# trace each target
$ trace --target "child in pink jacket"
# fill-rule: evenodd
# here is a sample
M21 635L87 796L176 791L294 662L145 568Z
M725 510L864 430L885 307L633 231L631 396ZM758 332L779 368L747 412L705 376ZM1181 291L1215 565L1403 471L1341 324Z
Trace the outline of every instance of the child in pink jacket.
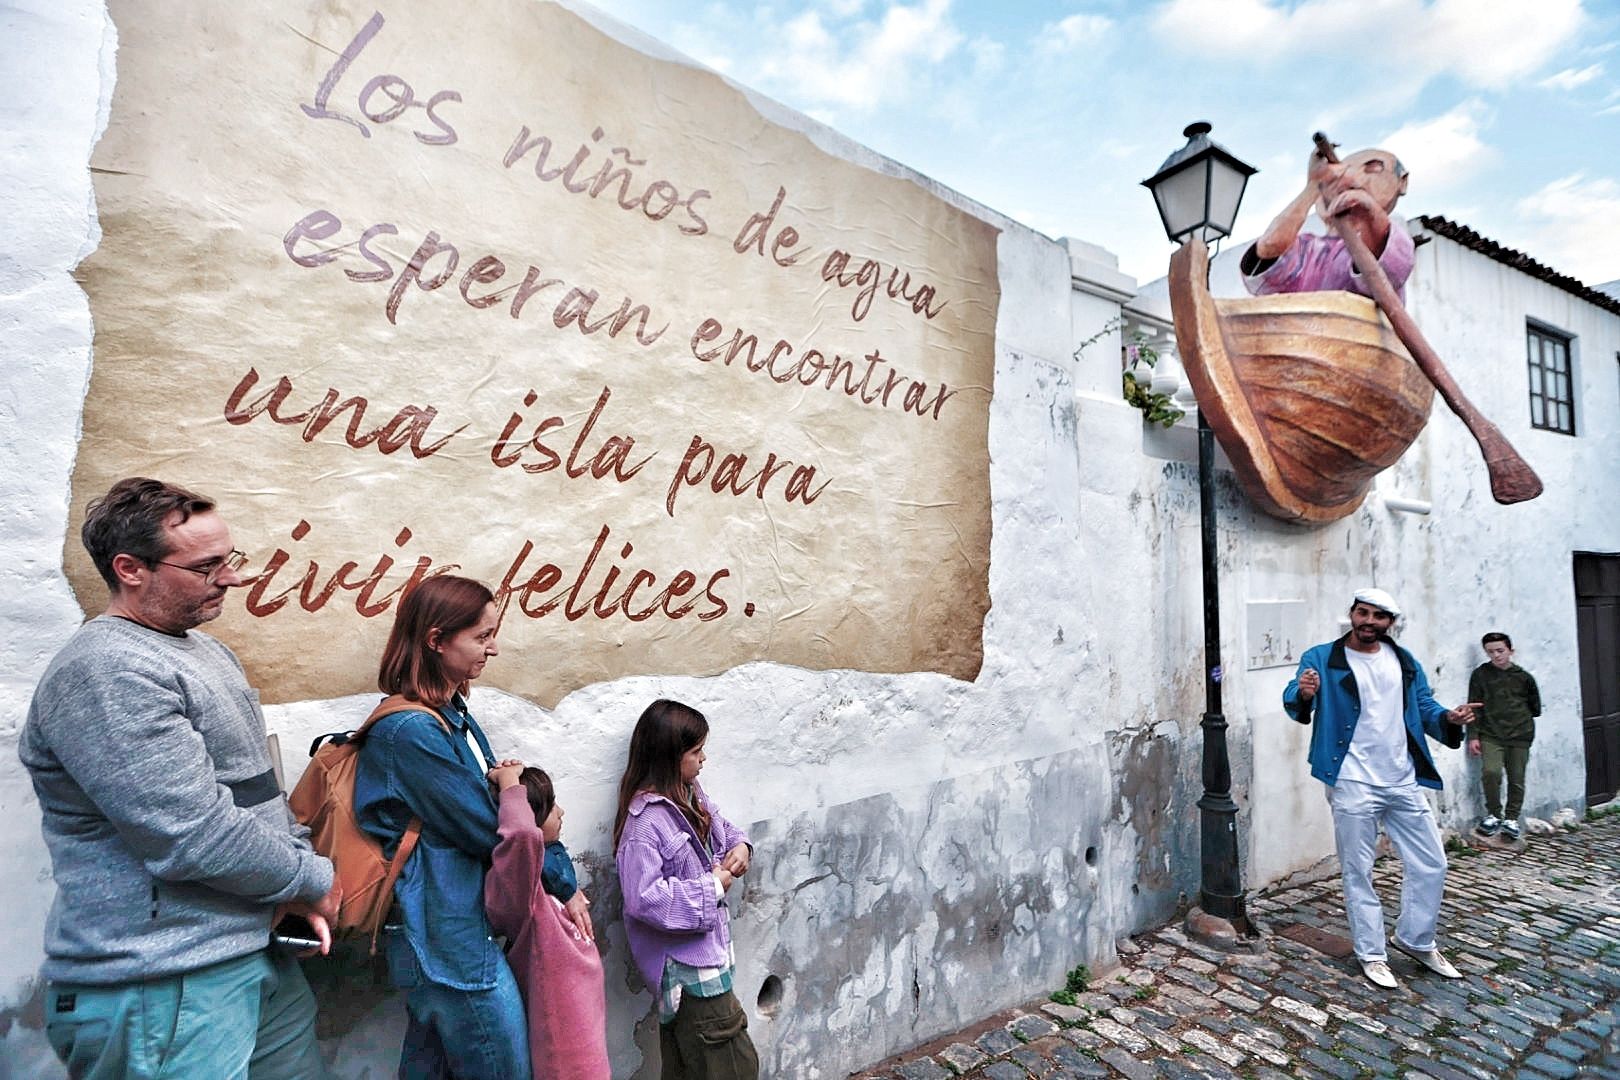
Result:
M508 960L526 1003L533 1080L610 1080L605 1040L604 976L583 894L575 886L572 864L560 842L562 810L556 802L551 781L544 771L508 761L491 772L498 789L498 840L485 881L485 906L492 929L509 940Z

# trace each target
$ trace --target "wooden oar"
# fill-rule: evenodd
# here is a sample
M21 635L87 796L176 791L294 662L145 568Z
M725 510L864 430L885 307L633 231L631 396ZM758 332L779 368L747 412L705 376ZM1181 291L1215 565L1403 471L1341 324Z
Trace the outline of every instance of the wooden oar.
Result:
M1482 415L1464 394L1435 350L1431 347L1406 310L1398 294L1375 257L1352 226L1331 216L1327 221L1344 242L1361 277L1420 368L1478 443L1488 470L1492 495L1498 503L1511 504L1534 499L1543 492L1542 482L1494 424ZM1320 154L1331 163L1339 161L1324 133L1313 136Z

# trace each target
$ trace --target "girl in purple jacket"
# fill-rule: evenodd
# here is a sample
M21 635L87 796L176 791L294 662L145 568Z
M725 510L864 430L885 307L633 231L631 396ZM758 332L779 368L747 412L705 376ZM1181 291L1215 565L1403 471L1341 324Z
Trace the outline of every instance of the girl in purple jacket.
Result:
M752 849L745 834L721 815L696 782L704 762L708 724L702 713L678 702L658 699L643 712L632 735L627 764L621 783L614 836L627 936L632 956L645 982L657 994L663 1080L756 1080L758 1057L748 1033L746 1016L732 989L734 958L724 894L749 867Z

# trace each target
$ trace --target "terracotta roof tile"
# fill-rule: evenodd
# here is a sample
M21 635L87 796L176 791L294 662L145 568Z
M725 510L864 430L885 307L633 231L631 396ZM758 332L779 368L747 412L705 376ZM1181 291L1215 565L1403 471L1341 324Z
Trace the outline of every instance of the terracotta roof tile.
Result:
M1612 313L1620 314L1620 299L1595 289L1568 275L1560 273L1523 253L1504 246L1459 223L1437 215L1421 215L1414 219L1417 224L1435 234L1447 238L1496 261L1560 288Z

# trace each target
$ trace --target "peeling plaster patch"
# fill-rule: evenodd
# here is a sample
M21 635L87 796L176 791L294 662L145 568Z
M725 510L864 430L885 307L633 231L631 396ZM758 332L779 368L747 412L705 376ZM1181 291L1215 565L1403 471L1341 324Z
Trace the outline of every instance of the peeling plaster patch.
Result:
M44 985L42 981L35 979L30 994L20 1006L0 1010L0 1040L10 1036L14 1024L20 1024L25 1028L38 1031L44 1028Z
M1159 514L1173 519L1183 517L1195 517L1199 511L1199 486L1197 465L1177 461L1168 461L1162 466L1161 475L1163 481L1155 490L1154 507Z
M1159 724L1151 731L1113 732L1109 744L1110 771L1115 780L1112 819L1128 832L1136 850L1134 884L1142 895L1143 912L1158 914L1174 906L1176 895L1188 885L1177 881L1173 869L1199 866L1192 842L1197 836L1168 813L1172 805L1191 805L1177 801L1185 786L1180 775L1182 739L1165 734L1166 724Z
M738 995L751 1002L770 975L791 987L792 1000L758 1023L757 1037L766 1073L794 1077L834 1076L995 1012L1024 997L1030 984L1060 981L1065 970L1083 961L1097 968L1113 960L1109 944L1125 928L1089 924L1102 914L1083 853L1099 839L1081 823L1100 821L1110 802L1102 756L1090 749L1024 762L754 825L757 849L774 854L755 863L762 876L737 919ZM848 1033L835 1055L828 1052L827 1030ZM768 960L753 962L745 953L754 942Z
M40 980L31 978L27 997L17 1006L0 1009L0 1076L50 1076L60 1074L61 1067L42 1035L44 1024L44 983Z
M648 1080L659 1075L660 1069L660 1056L659 1051L660 1039L659 1026L656 1012L649 1012L636 1023L634 1041L642 1056L642 1064L632 1075L630 1080Z

